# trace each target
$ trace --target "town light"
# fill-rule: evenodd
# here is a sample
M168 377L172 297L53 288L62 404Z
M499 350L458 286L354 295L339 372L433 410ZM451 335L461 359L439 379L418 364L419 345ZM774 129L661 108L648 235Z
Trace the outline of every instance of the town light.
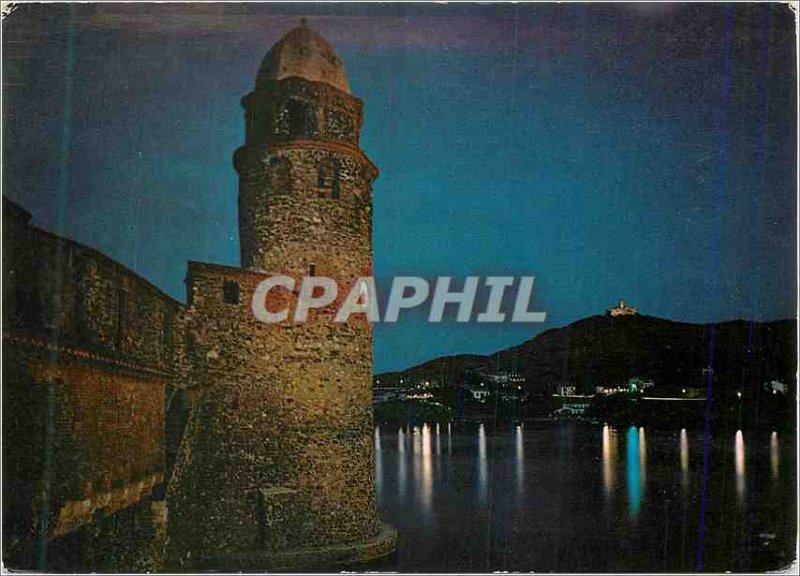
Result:
M742 396L742 395L741 391L739 391L737 392L737 396L740 400Z

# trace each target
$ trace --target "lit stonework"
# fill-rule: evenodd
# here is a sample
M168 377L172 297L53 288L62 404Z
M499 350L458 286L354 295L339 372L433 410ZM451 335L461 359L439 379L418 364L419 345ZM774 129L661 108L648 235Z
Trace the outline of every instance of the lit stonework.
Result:
M607 309L607 315L614 317L621 316L628 316L637 315L638 313L636 308L626 305L624 301L621 299L618 305Z
M371 330L363 318L342 324L330 322L337 305L317 312L308 323L261 324L253 315L251 301L257 285L269 272L295 277L318 275L336 278L343 294L356 278L369 272L371 264L371 191L378 171L358 146L363 103L349 93L343 66L323 37L303 25L287 34L264 58L253 92L245 96L246 140L233 159L239 175L239 214L242 269L191 262L187 276L188 298L187 329L192 367L190 376L195 398L168 493L168 561L179 567L236 570L276 569L355 562L384 555L394 550L395 532L382 524L376 514L371 401Z
M370 326L358 315L341 324L330 321L351 283L371 270L372 183L379 173L359 147L363 102L352 96L341 60L320 35L303 25L287 34L264 58L253 91L242 100L246 114L246 141L233 158L239 177L240 268L192 261L187 268L187 304L175 301L140 276L97 251L33 226L30 213L3 198L3 345L4 483L15 496L4 500L4 562L17 569L112 572L213 569L243 571L352 567L394 551L396 531L380 522L376 510L372 411ZM338 279L341 295L328 309L313 310L308 323L263 324L255 318L251 303L256 288L271 272L289 276L324 275Z

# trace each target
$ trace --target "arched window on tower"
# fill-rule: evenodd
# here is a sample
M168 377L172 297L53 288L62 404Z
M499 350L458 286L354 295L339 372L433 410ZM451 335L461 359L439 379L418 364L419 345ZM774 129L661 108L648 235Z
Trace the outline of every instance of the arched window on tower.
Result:
M287 115L289 136L294 137L311 138L315 136L317 131L317 117L314 105L308 102L297 99L290 99L286 105L286 111Z
M330 108L325 111L325 127L326 137L333 140L343 141L357 143L356 131L352 112L333 108Z
M331 198L339 198L339 169L338 161L330 158L323 159L318 169L318 178L317 182L319 198L323 198L327 197L327 189L331 188Z
M332 198L336 199L340 199L340 164L338 160L335 160L333 164L333 170L332 193Z
M292 167L289 158L275 156L270 159L267 172L269 190L271 194L288 194L292 192Z

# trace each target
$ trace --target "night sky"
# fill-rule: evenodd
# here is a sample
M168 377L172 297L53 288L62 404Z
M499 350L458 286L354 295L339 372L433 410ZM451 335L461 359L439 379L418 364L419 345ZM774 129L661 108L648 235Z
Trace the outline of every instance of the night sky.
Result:
M354 94L366 102L362 147L382 172L374 187L375 275L536 275L535 309L547 311L547 323L523 325L431 325L416 319L375 328L375 370L400 369L445 353L486 353L525 341L540 331L599 313L622 298L649 315L696 323L739 318L769 320L795 316L796 130L794 16L781 4L738 5L364 5L23 5L3 20L4 193L33 212L35 224L102 250L183 302L187 259L238 265L237 180L231 157L245 136L240 98L252 89L262 55L303 16L331 42L345 62Z

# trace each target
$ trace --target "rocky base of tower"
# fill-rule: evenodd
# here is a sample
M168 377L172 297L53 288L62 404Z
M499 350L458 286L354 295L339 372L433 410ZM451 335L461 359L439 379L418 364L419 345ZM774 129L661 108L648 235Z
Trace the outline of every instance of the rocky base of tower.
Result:
M356 567L382 559L395 552L397 544L397 531L387 524L381 524L381 528L377 535L367 540L358 542L317 547L298 548L279 551L256 550L204 559L191 569L199 571L252 572L269 571L273 572L325 570L332 568Z

